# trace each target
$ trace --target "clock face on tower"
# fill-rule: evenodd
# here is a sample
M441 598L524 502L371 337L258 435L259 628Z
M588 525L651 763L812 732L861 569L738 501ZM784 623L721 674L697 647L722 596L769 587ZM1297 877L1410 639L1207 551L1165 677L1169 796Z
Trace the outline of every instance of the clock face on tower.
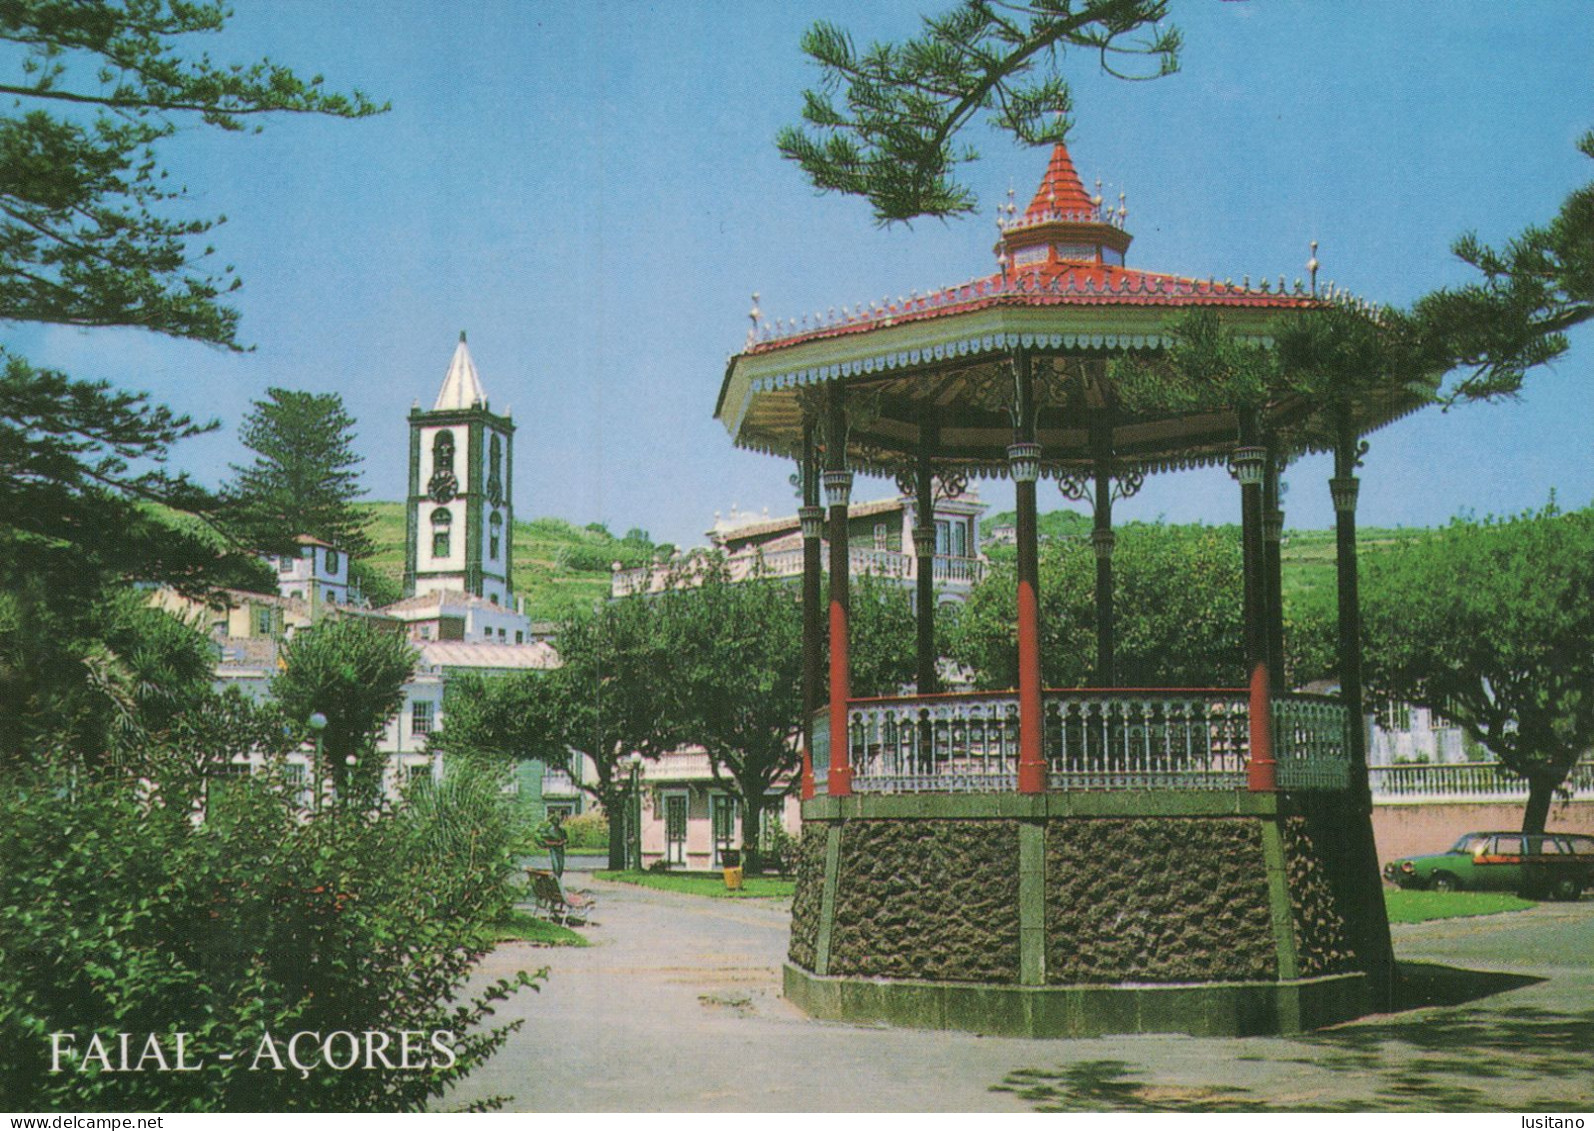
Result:
M458 482L454 474L450 471L437 471L432 476L428 485L429 495L433 501L440 504L450 502L458 492Z

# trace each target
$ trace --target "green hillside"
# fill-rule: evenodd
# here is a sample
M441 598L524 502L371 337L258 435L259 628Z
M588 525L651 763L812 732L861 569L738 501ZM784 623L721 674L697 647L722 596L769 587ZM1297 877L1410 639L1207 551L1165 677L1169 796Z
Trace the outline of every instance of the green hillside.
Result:
M576 609L586 607L609 596L612 562L631 567L650 561L657 549L644 531L634 530L619 538L597 523L580 528L556 517L514 522L513 537L513 588L525 600L527 614L537 620L557 620ZM368 503L374 518L368 530L377 549L367 564L399 590L404 569L406 529L404 504L395 502Z
M556 620L609 596L612 563L617 561L627 568L643 564L668 547L655 546L644 531L633 530L618 538L599 523L579 527L559 518L541 518L514 523L514 587L533 619ZM1290 602L1333 601L1335 584L1334 533L1328 530L1287 530L1282 550L1285 599ZM391 586L393 594L401 591L406 531L404 505L395 501L367 504L374 516L369 531L377 550L365 564ZM1039 515L1038 526L1042 538L1087 537L1090 529L1090 518L1075 511L1058 510ZM1415 531L1368 528L1359 531L1358 546L1362 555L1372 554ZM1012 511L987 516L981 524L983 534L1014 519ZM1013 554L1011 545L987 546L988 555L998 560Z

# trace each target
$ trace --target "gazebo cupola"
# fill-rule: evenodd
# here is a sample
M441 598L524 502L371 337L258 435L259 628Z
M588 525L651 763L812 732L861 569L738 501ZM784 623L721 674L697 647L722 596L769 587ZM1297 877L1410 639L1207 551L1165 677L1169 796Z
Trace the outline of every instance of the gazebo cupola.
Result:
M1095 195L1087 195L1065 146L1055 146L1047 171L1031 203L1020 218L1011 199L999 224L1000 237L996 246L999 263L1005 271L1050 275L1077 265L1123 266L1132 237L1124 228L1127 212L1121 195L1117 211L1104 206L1098 181Z

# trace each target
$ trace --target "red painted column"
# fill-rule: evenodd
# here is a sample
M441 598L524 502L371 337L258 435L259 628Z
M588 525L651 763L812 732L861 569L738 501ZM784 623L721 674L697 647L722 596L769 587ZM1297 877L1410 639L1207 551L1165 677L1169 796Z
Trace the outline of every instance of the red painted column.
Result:
M1038 535L1036 490L1040 461L1040 446L1035 441L1035 419L1029 355L1021 352L1015 358L1015 442L1008 448L1009 468L1015 482L1017 555L1017 592L1020 743L1017 782L1020 793L1033 794L1045 792L1047 784L1042 737L1042 709L1038 595Z
M813 717L818 708L824 676L821 657L822 547L824 511L819 505L819 470L816 456L813 423L807 423L804 428L801 476L803 505L799 513L803 542L803 571L802 594L803 624L803 733L801 798L809 801L815 794L814 770L812 756Z
M830 557L829 606L829 704L830 758L827 788L831 797L851 795L850 737L848 730L848 701L850 696L848 507L853 477L845 465L847 425L843 388L839 382L831 384L824 481L829 511Z
M1241 487L1244 579L1245 654L1249 675L1249 708L1250 754L1248 766L1248 788L1255 793L1276 790L1276 763L1273 751L1267 617L1267 595L1262 492L1267 456L1265 449L1258 445L1258 422L1254 411L1241 416L1240 443L1233 456L1233 468Z

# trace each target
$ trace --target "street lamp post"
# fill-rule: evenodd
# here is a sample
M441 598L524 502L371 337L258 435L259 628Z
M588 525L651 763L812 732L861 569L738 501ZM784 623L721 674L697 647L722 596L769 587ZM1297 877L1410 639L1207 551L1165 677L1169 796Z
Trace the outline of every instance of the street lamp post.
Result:
M307 725L314 735L315 743L315 751L312 776L312 786L314 791L313 806L316 812L320 812L323 789L323 733L328 721L324 714L318 711L311 714L307 720Z
M629 866L636 870L641 870L641 814L640 769L643 760L639 753L633 752L628 759L630 770L629 824L627 849L629 857Z

